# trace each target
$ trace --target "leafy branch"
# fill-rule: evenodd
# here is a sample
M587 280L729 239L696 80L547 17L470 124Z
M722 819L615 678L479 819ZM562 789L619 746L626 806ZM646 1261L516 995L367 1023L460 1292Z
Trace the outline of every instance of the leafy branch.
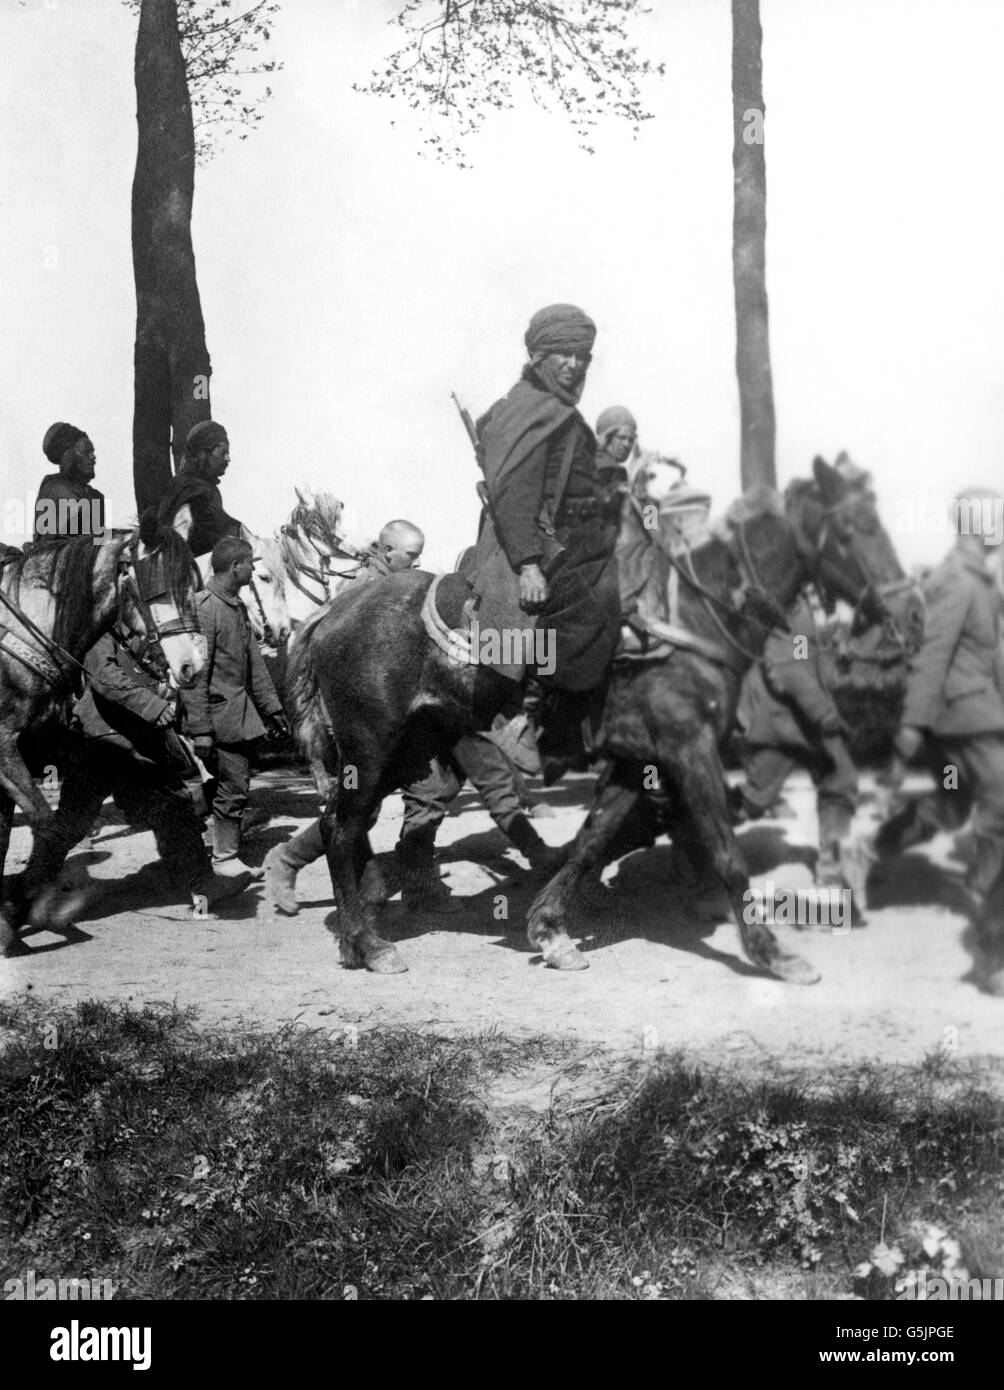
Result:
M405 32L405 40L365 84L353 84L360 93L403 100L408 107L428 120L430 132L423 140L421 152L466 168L465 142L479 131L490 110L513 110L519 88L528 88L534 101L544 109L563 112L577 134L581 148L593 154L592 133L600 118L614 116L628 121L636 135L642 122L652 118L642 103L641 86L647 78L664 75L664 65L641 58L627 36L629 17L651 12L636 0L564 0L561 4L540 0L409 0L389 23ZM434 128L437 117L450 129L447 135Z
M263 46L271 40L271 24L280 7L277 0L258 0L242 11L234 10L234 0L178 0L179 30L192 107L197 163L204 164L217 153L222 139L233 134L244 141L262 119L262 105L272 97L271 86L256 90L256 80L283 70L281 62L257 57ZM135 15L139 13L141 0L122 0ZM246 95L244 87L250 79L253 95Z

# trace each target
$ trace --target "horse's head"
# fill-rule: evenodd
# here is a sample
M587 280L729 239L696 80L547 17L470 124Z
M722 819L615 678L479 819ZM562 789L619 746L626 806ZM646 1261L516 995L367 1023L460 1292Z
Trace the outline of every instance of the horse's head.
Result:
M240 590L240 596L246 608L253 635L260 644L277 647L288 640L290 629L290 618L285 591L285 572L278 544L270 539L256 536L242 527L242 536L253 548L253 567L251 583Z
M858 469L833 467L817 456L813 465L813 480L791 483L786 494L786 507L806 567L826 602L841 597L855 608L856 621L866 624L877 621L894 630L905 649L915 651L923 635L923 603L917 582L903 572L889 536L879 519L870 476Z
M659 506L670 501L674 491L679 489L686 475L686 467L677 461L655 452L643 452L632 474L631 492L638 500Z
M194 594L200 586L199 576L186 543L173 529L161 526L151 512L142 519L138 529L119 542L117 553L119 621L129 631L145 637L158 647L178 684L188 687L203 668L205 648L194 609Z
M301 490L298 486L295 490L298 501L290 516L288 527L297 531L317 548L331 554L340 554L343 543L341 529L344 504L327 491L316 492L309 488Z

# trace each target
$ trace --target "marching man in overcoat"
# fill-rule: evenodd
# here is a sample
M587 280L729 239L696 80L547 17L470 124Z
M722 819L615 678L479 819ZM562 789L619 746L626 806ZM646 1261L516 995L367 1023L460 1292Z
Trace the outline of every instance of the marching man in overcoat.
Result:
M967 881L980 956L977 975L986 991L1004 997L1004 672L1002 668L1002 606L994 571L1004 534L1004 499L987 489L969 488L954 500L951 511L959 534L951 552L931 574L925 586L926 614L924 641L911 666L896 747L899 758L906 763L926 744L943 807L957 826L971 810L974 854ZM908 803L880 828L874 845L879 852L896 851L931 835L947 818L931 815L930 801L926 798Z

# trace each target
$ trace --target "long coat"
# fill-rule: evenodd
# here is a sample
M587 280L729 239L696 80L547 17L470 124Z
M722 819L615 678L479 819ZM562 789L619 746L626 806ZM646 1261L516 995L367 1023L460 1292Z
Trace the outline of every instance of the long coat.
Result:
M553 633L556 649L555 684L571 690L586 690L601 683L618 641L620 612L614 551L618 517L595 515L587 525L573 522L567 504L608 500L596 482L595 437L578 411L551 394L530 375L516 384L478 423L480 454L490 502L476 546L461 560L460 572L470 581L478 601L477 615L481 632L530 631L539 625ZM541 615L526 614L519 602L519 568L530 561L541 565L551 590ZM512 679L521 680L526 667L499 665L495 669Z
M155 724L163 712L174 709L173 702L167 698L168 687L137 663L128 647L120 643L110 634L104 634L87 652L84 661L88 679L83 693L74 708L75 719L82 735L128 752L141 763L166 766L172 757L166 746L166 731Z
M1001 688L1001 601L990 572L959 544L929 576L924 592L927 609L923 644L911 664L901 722L946 738L1004 731L1004 699Z
M214 482L189 467L181 470L170 482L161 499L158 509L158 518L162 524L173 527L177 513L186 505L190 508L192 522L187 541L193 556L197 558L211 552L216 543L225 536L240 536L241 522L225 513L219 488Z
M44 476L38 492L35 506L34 533L36 539L92 534L101 535L104 529L104 498L101 492L87 484L67 478L59 472Z
M206 588L195 595L197 617L207 644L206 663L191 690L184 694L187 728L192 737L211 735L220 743L229 744L254 740L266 732L263 719L282 712L282 707L251 631L245 608L240 599L226 592L211 578Z

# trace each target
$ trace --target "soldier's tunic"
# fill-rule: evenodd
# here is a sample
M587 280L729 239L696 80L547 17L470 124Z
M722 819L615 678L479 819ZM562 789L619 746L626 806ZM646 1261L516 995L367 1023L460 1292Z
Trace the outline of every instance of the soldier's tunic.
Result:
M212 735L218 759L217 790L213 805L214 814L238 823L249 799L251 744L266 732L263 720L282 713L282 707L253 636L244 605L238 597L228 594L213 577L195 598L198 621L207 645L206 662L192 689L184 693L187 732L193 737Z
M522 380L478 422L481 458L491 504L476 545L463 559L461 571L471 584L478 599L477 616L482 632L542 628L554 633L554 685L573 692L593 689L603 681L618 641L620 610L614 553L619 519L619 497L612 501L597 483L595 437L577 409L548 390L535 369L527 366ZM548 581L549 597L540 615L526 614L519 602L519 568L528 562L538 562ZM526 672L524 666L501 666L500 673L518 681Z
M958 545L930 575L925 586L926 615L924 640L908 675L902 723L926 732L931 765L944 815L934 815L930 799L923 799L911 808L924 833L932 833L946 823L961 824L971 809L976 853L969 884L987 906L979 925L985 942L1004 955L1004 686L1001 601L990 571L962 545ZM958 787L945 786L948 768L958 769Z
M37 829L24 881L26 896L52 882L70 850L89 832L107 795L111 795L129 822L147 825L153 830L160 856L193 887L208 870L208 857L201 838L201 826L181 778L186 768L172 730L157 727L156 721L163 712L176 709L168 684L139 663L134 652L144 639L121 640L108 633L97 641L84 658L88 682L77 703L69 757L61 772L59 807L53 820Z
M88 484L65 477L62 473L58 472L43 477L36 499L34 519L34 539L87 535L102 535L104 531L104 498L102 493Z

